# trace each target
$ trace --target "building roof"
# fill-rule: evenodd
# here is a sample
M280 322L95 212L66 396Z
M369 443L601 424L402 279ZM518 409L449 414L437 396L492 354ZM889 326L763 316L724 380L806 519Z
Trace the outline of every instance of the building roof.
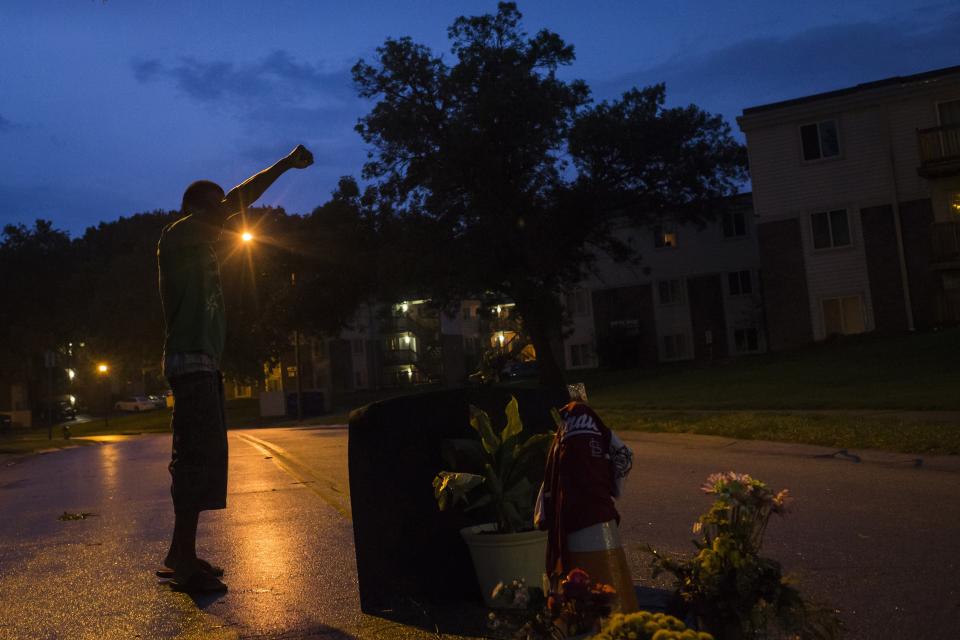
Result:
M956 74L960 74L960 65L958 65L906 76L896 76L884 79L855 85L851 87L796 98L747 108L743 112L744 116L778 109L791 106L833 98L884 87L909 84L927 81L938 77Z

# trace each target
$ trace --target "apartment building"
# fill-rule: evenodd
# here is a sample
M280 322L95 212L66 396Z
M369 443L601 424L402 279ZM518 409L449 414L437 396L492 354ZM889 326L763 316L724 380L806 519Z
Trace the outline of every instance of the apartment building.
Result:
M599 366L630 367L682 360L713 360L760 352L766 350L759 283L757 239L750 194L740 194L726 212L703 225L679 224L668 215L646 227L625 225L617 232L621 239L636 250L640 260L621 264L603 256L598 260L591 275L566 297L566 306L572 325L564 346L566 369L575 369Z
M833 335L869 332L895 333L960 322L960 66L903 77L895 77L839 90L745 109L737 121L747 140L760 254L760 267L771 350L795 347Z

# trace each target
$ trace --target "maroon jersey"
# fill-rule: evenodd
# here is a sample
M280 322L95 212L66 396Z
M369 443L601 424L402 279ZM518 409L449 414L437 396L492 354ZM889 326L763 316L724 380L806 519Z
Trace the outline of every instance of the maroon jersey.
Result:
M547 572L551 574L568 571L566 538L568 533L600 523L616 520L619 524L619 515L614 505L615 485L615 470L610 454L612 433L592 409L583 403L571 402L560 411L563 422L554 439L547 460L543 490L542 520L537 524L548 531Z

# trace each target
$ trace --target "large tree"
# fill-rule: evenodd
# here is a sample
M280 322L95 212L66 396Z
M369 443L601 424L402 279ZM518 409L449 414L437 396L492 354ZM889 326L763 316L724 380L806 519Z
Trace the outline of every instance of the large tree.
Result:
M448 31L454 59L451 64L410 38L387 39L371 64L362 59L352 68L360 96L376 101L370 112L358 122L357 130L372 149L363 176L374 183L381 208L381 230L401 231L399 246L410 255L411 241L420 243L410 270L412 285L441 302L488 292L513 299L537 351L543 385L563 385L563 372L551 348L559 342L562 326L561 294L577 284L599 251L627 260L633 252L612 233L618 219L644 225L667 215L679 221L702 220L716 213L745 177L745 154L722 119L694 107L666 108L664 85L631 90L614 102L593 103L585 82L560 80L557 69L574 61L574 49L556 34L544 29L531 37L521 28L521 15L514 3L499 3L497 14L457 18Z
M66 232L55 229L50 221L37 220L32 228L21 225L7 225L0 236L0 336L0 378L25 379L31 374L37 375L36 361L47 351L58 351L77 338L72 313L79 295L74 264L75 248Z

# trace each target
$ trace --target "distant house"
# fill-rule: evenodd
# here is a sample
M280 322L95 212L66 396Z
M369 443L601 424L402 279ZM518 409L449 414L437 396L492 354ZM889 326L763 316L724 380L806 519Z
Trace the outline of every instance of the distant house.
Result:
M839 90L746 109L737 121L747 140L760 251L760 266L771 349L791 348L836 334L853 334L873 331L893 333L960 322L960 66L903 77L896 77Z
M639 254L639 262L618 263L604 256L598 260L591 275L566 297L566 307L573 326L565 342L565 363L567 370L600 366L623 367L648 366L659 362L720 359L765 351L756 230L750 194L736 196L727 211L701 227L694 224L677 225L669 216L646 227L623 226L617 234Z

